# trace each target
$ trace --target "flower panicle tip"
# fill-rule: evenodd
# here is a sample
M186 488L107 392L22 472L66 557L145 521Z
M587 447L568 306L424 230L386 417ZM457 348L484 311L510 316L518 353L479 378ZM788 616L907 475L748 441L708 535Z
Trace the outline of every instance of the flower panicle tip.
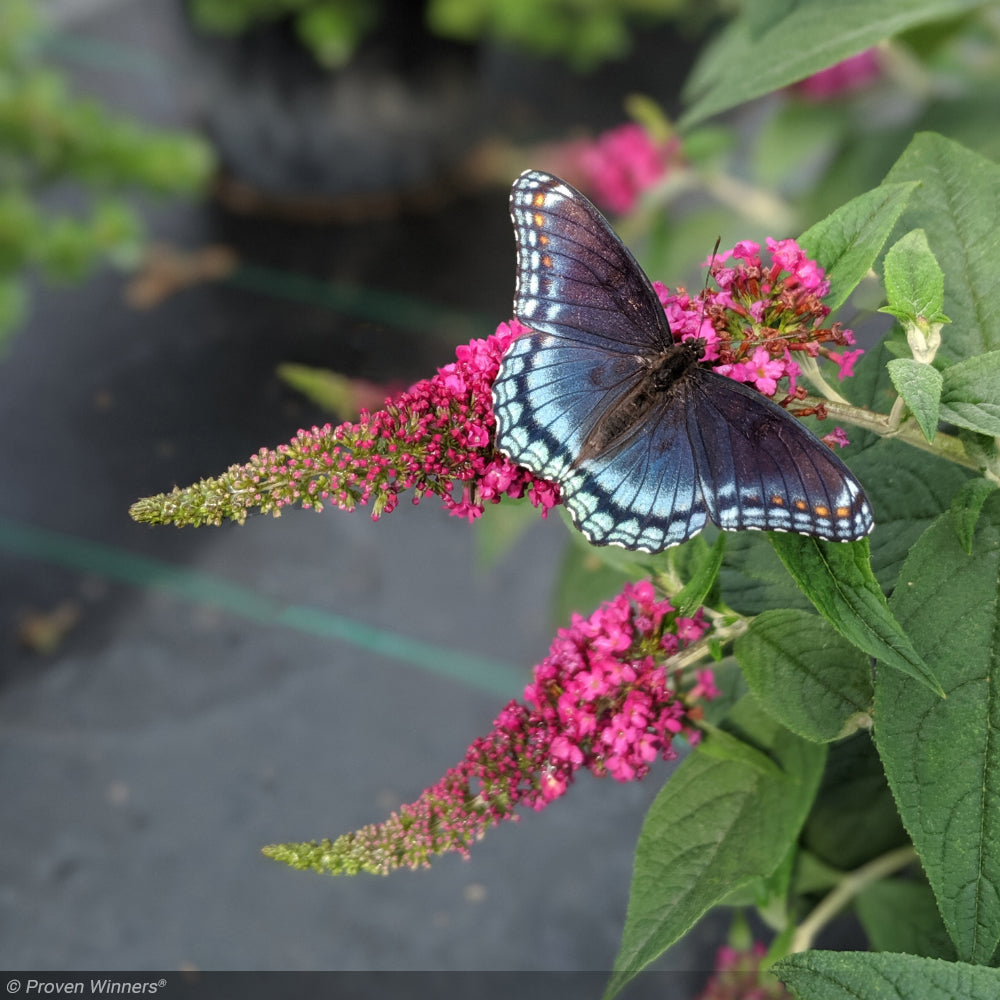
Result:
M504 496L527 497L545 513L558 502L558 488L531 475L495 450L491 390L505 349L525 328L515 320L501 324L493 336L458 347L456 360L371 412L363 410L356 421L300 430L292 440L273 449L263 448L245 464L231 466L223 475L136 502L129 511L136 521L182 526L217 525L227 520L243 523L251 511L279 516L283 508L294 504L320 512L327 503L348 511L371 504L373 520L395 509L403 492L412 491L414 504L427 494L438 496L450 513L473 520L482 515L486 503L498 503Z

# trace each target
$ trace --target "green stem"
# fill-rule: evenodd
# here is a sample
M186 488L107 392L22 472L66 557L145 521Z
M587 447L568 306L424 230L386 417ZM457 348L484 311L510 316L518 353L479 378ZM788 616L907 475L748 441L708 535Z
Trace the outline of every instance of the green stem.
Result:
M845 876L835 889L831 891L798 927L795 932L789 950L791 954L808 950L819 932L852 899L869 885L879 881L907 866L918 858L912 846L907 845L880 856Z
M677 666L686 669L702 662L709 658L713 646L724 646L736 640L748 630L752 618L746 617L739 617L734 620L732 613L724 614L707 607L703 608L705 615L712 623L712 627L704 637L672 656L671 662Z
M860 407L816 397L807 397L805 401L811 405L823 405L829 415L833 418L873 432L884 438L895 438L956 464L978 471L978 464L968 456L960 439L952 435L939 432L929 442L914 420L900 422L898 413L894 410L892 414L886 415Z

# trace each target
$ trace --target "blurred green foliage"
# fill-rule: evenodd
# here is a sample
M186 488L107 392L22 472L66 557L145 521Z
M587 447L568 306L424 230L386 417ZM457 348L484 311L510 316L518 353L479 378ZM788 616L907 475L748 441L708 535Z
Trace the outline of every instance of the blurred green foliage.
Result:
M430 0L427 13L429 27L440 35L467 40L489 37L540 55L562 58L576 70L589 70L603 62L625 56L631 47L633 25L647 24L678 13L688 6L684 0L623 0L614 4L601 0L439 0Z
M74 96L62 75L43 61L46 31L31 0L6 0L0 24L0 340L10 333L24 316L27 301L26 282L29 270L36 267L48 280L78 280L102 260L124 267L136 263L143 244L142 222L121 194L126 187L165 194L197 191L205 184L213 165L210 148L193 136L150 128L112 115L98 102ZM72 205L74 211L54 211L48 205L55 200Z
M231 35L240 34L260 22L275 21L288 16L293 18L296 33L320 65L334 70L347 63L361 40L379 20L382 5L376 0L190 0L189 9L198 29L210 34Z
M588 70L605 61L623 57L630 50L633 28L675 14L691 5L683 0L528 0L426 0L426 27L439 36L472 43L487 38L541 55L561 58L575 69ZM198 27L208 33L239 34L256 23L292 16L297 34L321 65L334 69L346 63L361 40L382 18L392 16L378 0L189 0L189 8Z
M684 89L685 111L673 126L682 143L685 165L646 192L634 211L617 225L650 273L665 280L700 280L691 262L705 257L707 234L720 235L723 244L798 234L858 194L877 186L917 133L934 130L992 159L1000 158L1000 131L996 126L1000 97L1000 5L972 0L889 0L869 8L808 0L792 5L776 2L746 8L705 41ZM875 54L879 71L873 78L824 93L808 92L802 81L866 50ZM634 102L626 109L650 131L650 113L639 114Z

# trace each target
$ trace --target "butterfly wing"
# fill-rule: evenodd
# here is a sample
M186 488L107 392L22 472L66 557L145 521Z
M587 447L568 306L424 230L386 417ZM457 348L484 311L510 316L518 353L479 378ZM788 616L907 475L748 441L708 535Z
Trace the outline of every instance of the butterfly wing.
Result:
M610 458L601 457L570 467L560 482L562 499L576 526L594 545L616 545L633 550L657 552L691 538L702 530L709 513L702 488L697 456L684 420L683 387L666 405L661 405L640 434L636 434Z
M587 199L559 179L537 171L526 171L515 181L511 194L511 216L515 229L518 264L513 313L534 331L516 340L505 357L493 390L499 447L505 454L547 480L560 482L566 478L588 434L603 415L645 375L642 356L658 353L671 343L670 330L646 275L597 209Z
M623 355L656 354L672 343L669 327L647 276L598 210L585 197L560 179L537 171L526 171L514 182L509 203L517 247L517 273L513 313L528 327L580 346Z
M551 335L533 332L521 336L509 348L493 386L493 409L497 424L497 445L502 452L543 479L563 483L570 474L587 436L600 418L640 377L637 365L631 359L622 359L620 365L598 350Z
M796 532L835 541L857 540L870 532L874 523L872 510L858 481L842 461L793 416L754 389L703 368L694 368L683 378L687 437L691 441L700 489L710 519L724 530L758 529ZM673 394L664 401L661 421L675 422Z
M639 433L616 454L569 467L560 482L564 501L578 529L594 544L611 544L654 553L695 536L709 519L724 530L770 530L795 532L834 541L848 541L864 537L873 528L873 513L858 481L839 458L787 412L751 388L705 369L694 368L671 387Z

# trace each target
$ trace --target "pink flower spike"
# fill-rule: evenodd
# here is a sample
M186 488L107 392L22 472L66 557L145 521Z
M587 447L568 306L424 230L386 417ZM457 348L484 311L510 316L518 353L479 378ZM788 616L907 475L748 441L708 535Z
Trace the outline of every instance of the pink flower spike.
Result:
M515 320L500 324L493 336L458 347L455 361L442 367L435 375L388 399L379 411L362 410L356 421L301 430L290 442L260 451L244 465L233 465L224 475L142 501L132 508L135 519L180 524L221 523L224 517L242 523L252 509L276 515L293 503L319 512L327 500L345 511L370 504L373 521L396 508L400 495L409 491L415 504L428 493L438 496L450 513L473 521L482 515L485 503L496 503L504 496L527 497L545 513L559 500L558 486L536 479L528 470L515 465L494 449L495 420L492 411L492 388L505 350L527 328Z
M655 143L647 131L635 122L629 122L603 133L591 144L579 152L579 168L586 177L583 186L591 191L595 200L614 213L626 213L632 209L640 196L663 177L679 153L679 140L672 138L663 143Z
M516 819L518 806L539 811L565 794L581 768L622 781L641 780L658 757L669 761L678 755L672 743L677 735L696 743L702 700L712 688L703 682L681 684L680 670L671 666L661 646L668 636L678 649L702 634L706 626L700 612L692 618L680 618L668 600L658 597L649 580L631 584L587 618L575 614L569 626L559 630L547 657L536 667L523 702L511 701L501 710L490 732L470 745L463 760L411 804L403 806L388 819L325 844L315 866L335 872L386 872L393 868L427 866L434 856L447 852L463 854L493 826L502 821ZM620 636L629 635L629 642L620 649Z
M699 640L707 628L706 623L699 618L678 618L676 623L678 637L687 642L693 642Z
M794 394L796 390L796 380L801 373L801 369L791 357L790 353L786 347L784 359L785 373L789 381L789 393Z
M711 669L707 668L696 671L697 681L688 694L689 697L696 700L702 698L712 700L718 697L721 693L715 684L714 673Z
M757 348L754 352L751 362L746 363L747 378L742 380L752 382L763 395L773 396L777 388L777 379L785 375L785 362L780 359L772 359L768 352L762 348Z
M746 264L760 266L760 260L759 255L760 249L760 245L754 241L745 240L737 243L731 252L732 257L743 260ZM717 259L721 261L727 259L730 254L727 252L726 256L719 256Z

